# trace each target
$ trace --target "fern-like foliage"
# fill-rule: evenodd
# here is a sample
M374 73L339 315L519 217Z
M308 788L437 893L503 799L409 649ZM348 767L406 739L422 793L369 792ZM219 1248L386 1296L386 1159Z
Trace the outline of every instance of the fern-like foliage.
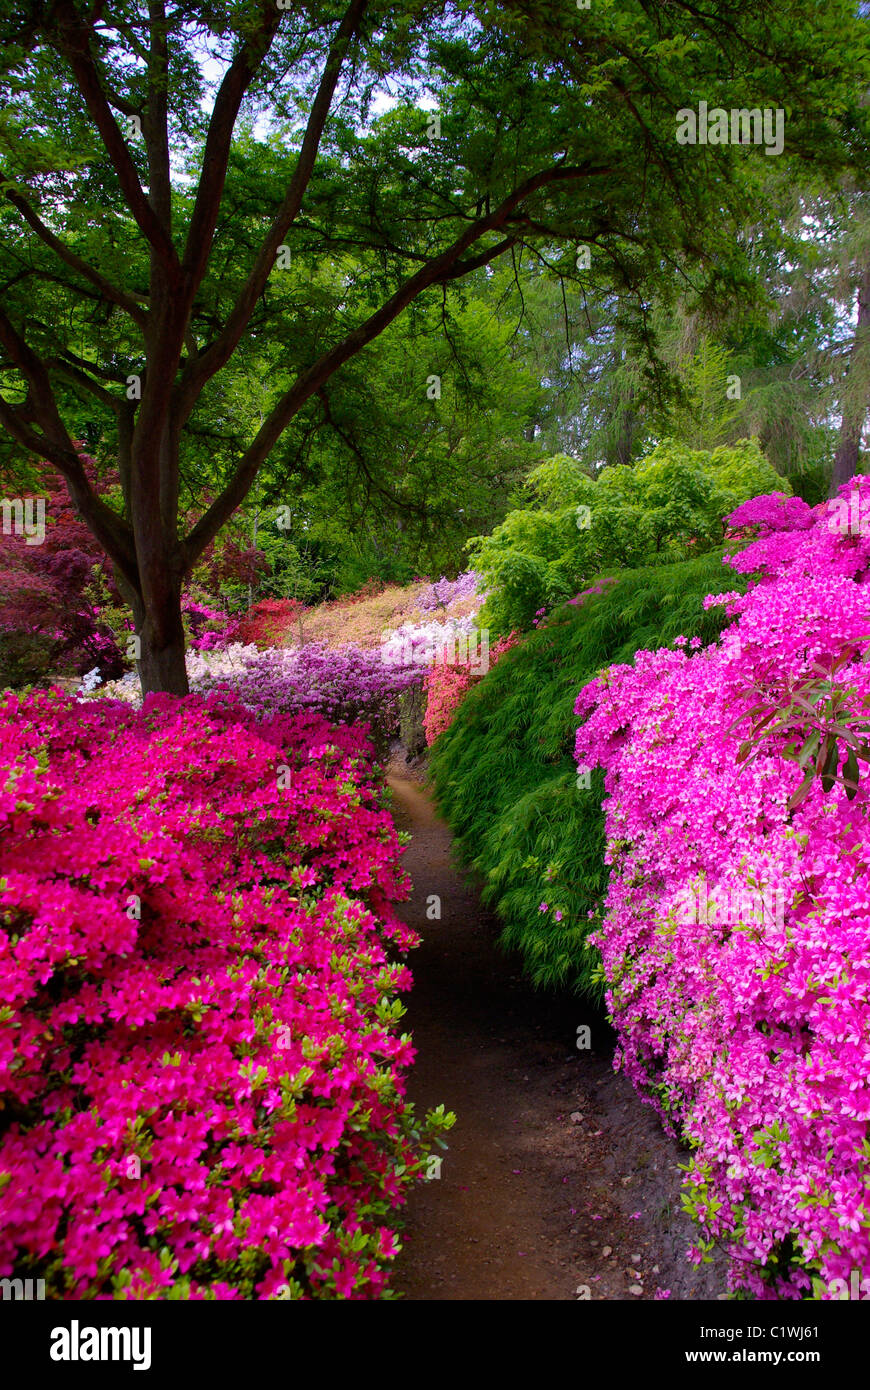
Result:
M703 596L740 588L741 580L721 565L721 550L688 561L621 572L615 582L579 606L566 603L506 655L466 697L449 729L434 743L430 772L437 801L454 831L462 859L484 879L483 898L503 919L502 946L519 951L527 974L537 987L569 989L599 999L602 989L597 951L586 944L590 929L596 923L607 884L600 773L592 770L588 787L580 786L572 752L577 720L573 709L580 687L605 667L632 660L636 651L668 645L679 635L713 642L723 626L723 608L702 609Z

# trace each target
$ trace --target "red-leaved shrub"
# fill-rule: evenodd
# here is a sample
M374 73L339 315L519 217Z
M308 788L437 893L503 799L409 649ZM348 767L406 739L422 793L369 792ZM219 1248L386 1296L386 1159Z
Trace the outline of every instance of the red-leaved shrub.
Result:
M301 614L305 612L305 606L295 599L265 599L253 605L232 627L226 639L245 644L253 644L265 648L283 645L293 633Z
M43 536L33 535L29 540L4 518L0 533L0 669L4 684L21 684L41 679L51 672L79 673L98 667L104 679L121 675L126 663L121 650L125 625L123 609L108 558L74 508L62 479L46 464L32 498L16 500L19 507L28 502L32 518L38 510L43 520ZM83 453L79 454L92 487L100 495L107 491L108 481L99 477L93 460ZM12 523L14 501L6 503Z

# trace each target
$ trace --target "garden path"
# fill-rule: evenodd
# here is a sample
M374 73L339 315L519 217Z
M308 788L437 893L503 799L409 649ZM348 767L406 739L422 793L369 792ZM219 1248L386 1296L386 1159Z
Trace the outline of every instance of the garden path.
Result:
M436 816L430 796L400 756L389 768L396 823L414 835L404 860L414 882L413 897L401 907L403 918L423 935L423 944L410 960L415 982L404 1023L413 1034L418 1056L408 1086L419 1111L441 1103L458 1114L437 1179L421 1184L411 1195L393 1287L409 1300L576 1300L586 1286L590 1299L651 1299L668 1288L672 1299L714 1298L725 1288L721 1265L696 1270L683 1258L693 1230L680 1208L678 1164L687 1158L612 1066L614 1035L604 1019L581 1002L537 995L495 945L498 925L453 864L449 828ZM578 1026L591 1028L591 1050L577 1050ZM433 894L440 899L440 921L426 917Z

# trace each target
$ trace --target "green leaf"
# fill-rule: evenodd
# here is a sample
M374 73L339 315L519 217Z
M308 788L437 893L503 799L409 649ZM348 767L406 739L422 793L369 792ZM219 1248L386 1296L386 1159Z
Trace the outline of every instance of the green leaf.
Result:
M859 775L858 761L854 749L850 748L843 771L843 779L847 797L850 801L854 799L858 789Z

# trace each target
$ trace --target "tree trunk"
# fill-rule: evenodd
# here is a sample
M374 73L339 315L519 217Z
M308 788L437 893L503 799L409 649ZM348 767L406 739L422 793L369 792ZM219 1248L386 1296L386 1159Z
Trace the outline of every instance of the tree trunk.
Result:
M866 266L861 276L858 289L858 317L847 372L848 376L841 409L841 423L840 438L834 461L830 496L835 496L839 488L855 475L859 465L861 440L867 409L868 340L870 333L870 266Z
M128 506L133 529L138 583L131 597L136 632L140 644L135 658L143 695L161 692L181 696L190 693L185 662L185 638L181 610L181 595L190 562L179 541L177 527L179 460L179 439L173 422L165 417L150 428L139 419L134 437Z
M848 421L844 418L841 428L840 439L834 460L830 496L835 496L841 486L849 481L857 472L860 453L860 439L863 427L863 422Z
M136 633L140 642L140 655L136 664L143 695L162 692L182 696L190 693L185 661L185 637L180 606L181 596L180 587L168 588L158 611L152 606L147 612L139 595L135 596L132 603Z
M630 405L626 405L620 412L620 428L615 447L615 461L618 466L629 466L632 461L635 430L637 417Z

